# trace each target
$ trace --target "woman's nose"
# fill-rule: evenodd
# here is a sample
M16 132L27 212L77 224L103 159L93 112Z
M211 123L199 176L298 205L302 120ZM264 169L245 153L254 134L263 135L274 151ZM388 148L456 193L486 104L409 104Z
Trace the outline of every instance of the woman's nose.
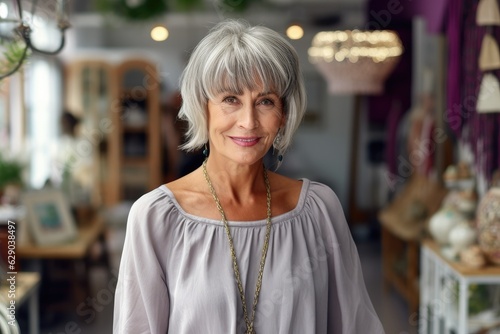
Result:
M254 105L250 104L245 104L241 109L241 113L239 122L241 127L248 129L254 129L258 127L258 120L256 116L256 109Z

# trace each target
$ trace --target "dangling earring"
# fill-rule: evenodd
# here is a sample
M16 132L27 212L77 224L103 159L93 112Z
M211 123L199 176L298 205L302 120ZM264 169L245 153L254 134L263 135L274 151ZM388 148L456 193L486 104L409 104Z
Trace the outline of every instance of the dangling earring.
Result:
M280 132L280 129L278 129L278 132L274 140L273 147L273 156L275 153L275 147L279 145L282 139L282 136ZM277 158L280 163L283 159L283 155L281 154L280 153L277 157Z
M208 156L209 152L207 144L206 145L205 143L204 148L203 152L202 152L206 159Z

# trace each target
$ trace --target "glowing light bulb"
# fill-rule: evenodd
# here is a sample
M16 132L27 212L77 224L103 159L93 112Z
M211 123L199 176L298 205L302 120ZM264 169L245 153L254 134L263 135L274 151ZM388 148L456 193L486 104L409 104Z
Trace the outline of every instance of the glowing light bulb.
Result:
M302 38L304 34L304 31L302 27L298 25L294 24L289 26L286 31L286 35L289 36L287 37L293 40L297 40Z
M164 41L168 38L169 34L169 33L166 27L159 25L157 26L155 26L151 31L151 38L155 41L159 41L157 42Z

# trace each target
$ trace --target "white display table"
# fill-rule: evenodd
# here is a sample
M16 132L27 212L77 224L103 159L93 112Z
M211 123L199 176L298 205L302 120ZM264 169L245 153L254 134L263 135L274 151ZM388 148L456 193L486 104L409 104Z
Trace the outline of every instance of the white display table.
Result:
M40 283L40 277L39 273L33 272L20 272L16 274L16 289L15 293L16 297L16 307L22 307L26 301L28 302L29 312L29 334L39 334L39 313L38 290ZM1 296L0 300L3 300L7 307L10 300L8 299L9 287L4 284L0 288L0 294Z
M500 319L488 316L480 320L480 316L472 317L468 314L469 306L469 288L473 285L500 285L500 266L489 266L479 269L469 268L457 262L451 261L442 256L438 245L433 240L423 240L421 254L421 266L419 330L419 334L437 333L444 334L453 333L458 334L481 333L483 329L494 327L500 323ZM485 315L489 312L481 312Z

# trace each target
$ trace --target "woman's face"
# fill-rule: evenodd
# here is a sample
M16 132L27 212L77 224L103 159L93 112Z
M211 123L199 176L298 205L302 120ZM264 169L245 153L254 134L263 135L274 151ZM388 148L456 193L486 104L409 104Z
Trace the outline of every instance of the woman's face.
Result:
M285 120L281 98L273 92L254 91L246 90L240 95L230 92L226 92L216 95L214 99L208 101L208 120L210 151L210 155L220 155L237 163L244 164L252 164L262 159L272 145L280 127L284 125Z

